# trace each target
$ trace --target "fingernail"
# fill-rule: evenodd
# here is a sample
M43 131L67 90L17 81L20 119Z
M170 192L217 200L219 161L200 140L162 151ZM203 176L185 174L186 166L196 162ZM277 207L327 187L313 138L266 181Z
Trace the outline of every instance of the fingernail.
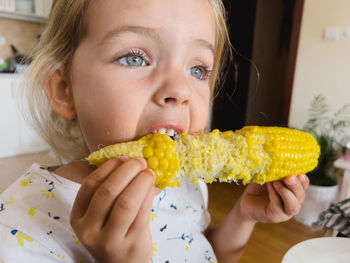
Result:
M307 176L304 174L300 174L302 175L298 175L300 176L298 177L301 182L306 182L307 180Z
M117 158L120 159L118 160L124 161L128 160L128 157L126 156L121 156Z
M293 176L289 176L286 180L285 182L289 185L295 185L297 182L296 176L292 175Z

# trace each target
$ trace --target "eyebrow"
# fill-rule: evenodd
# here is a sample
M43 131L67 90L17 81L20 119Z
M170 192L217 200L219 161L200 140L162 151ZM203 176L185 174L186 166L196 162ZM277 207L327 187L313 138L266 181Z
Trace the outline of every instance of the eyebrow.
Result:
M124 26L118 27L107 33L103 38L99 44L101 45L102 44L112 38L117 37L118 37L119 34L131 32L132 33L144 35L152 38L159 39L161 38L159 36L155 29L150 28L141 26L125 25Z
M115 29L107 33L99 43L99 45L101 45L110 39L118 36L124 33L128 33L128 32L147 36L148 37L158 40L160 40L160 37L156 30L152 28L140 26L128 25L123 25L123 26L115 28ZM213 55L215 55L215 49L213 45L208 41L203 39L197 39L193 41L196 44L210 50Z
M215 49L213 45L209 42L207 40L201 39L196 39L195 42L198 46L201 46L205 48L210 50L213 55L214 57L215 55Z

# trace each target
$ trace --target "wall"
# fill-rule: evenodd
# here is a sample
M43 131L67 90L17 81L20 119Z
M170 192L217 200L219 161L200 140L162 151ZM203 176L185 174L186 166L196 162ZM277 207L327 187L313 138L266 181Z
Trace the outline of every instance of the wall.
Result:
M22 53L27 55L30 51L35 42L43 24L38 23L28 22L16 20L12 19L0 18L0 34L6 38L6 43L4 46L0 46L0 57L7 59L12 56L12 52L10 46L12 44Z
M248 99L246 115L246 125L279 125L282 121L282 113L284 90L280 88L285 86L285 77L288 53L283 52L279 52L280 44L280 33L282 25L283 5L281 0L271 0L267 1L257 1L257 5L252 60L252 64L250 74Z
M305 0L305 2L296 69L289 119L289 125L295 127L302 128L307 118L308 108L313 97L321 93L326 97L329 104L331 113L335 112L343 105L350 102L350 40L327 41L323 39L323 32L325 27L334 27L345 28L350 27L350 0Z

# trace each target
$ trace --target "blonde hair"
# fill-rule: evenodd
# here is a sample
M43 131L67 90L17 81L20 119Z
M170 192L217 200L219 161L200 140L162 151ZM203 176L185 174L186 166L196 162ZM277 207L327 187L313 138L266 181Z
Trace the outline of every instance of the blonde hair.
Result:
M63 65L68 79L72 60L74 53L80 42L85 37L86 29L85 16L90 0L54 0L52 8L47 23L35 48L32 55L33 61L23 77L22 98L21 110L24 114L25 118L42 138L49 144L58 156L66 160L71 160L88 154L88 150L84 142L77 119L71 120L67 120L61 117L52 111L49 103L43 88L54 73ZM212 94L220 79L220 73L222 68L224 59L227 54L229 37L226 24L225 9L221 0L208 0L212 6L215 17L216 29L216 50L213 69L213 74L210 81L210 87Z

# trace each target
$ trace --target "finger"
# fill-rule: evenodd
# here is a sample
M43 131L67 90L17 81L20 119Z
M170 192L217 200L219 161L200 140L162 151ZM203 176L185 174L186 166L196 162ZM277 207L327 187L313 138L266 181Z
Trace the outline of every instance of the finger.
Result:
M309 184L309 178L304 174L302 174L298 176L298 180L300 181L302 185L304 190L306 190L308 188Z
M283 211L283 204L282 200L272 185L271 181L270 183L266 183L267 189L269 196L270 206L273 212L279 212Z
M147 165L145 160L140 158L134 158L126 161L110 174L110 176L97 188L95 193L92 198L88 208L86 214L85 214L87 222L99 222L101 228L103 226L107 219L116 200L122 191L126 188L139 172L146 168Z
M99 167L88 176L86 178L81 186L75 199L71 214L71 218L79 218L83 216L88 208L90 202L96 190L107 177L118 167L124 162L119 158L115 158L108 161Z
M283 202L283 209L286 215L290 216L294 215L299 211L300 207L300 203L292 191L285 186L281 181L275 181L274 183L273 181L273 186L276 191L279 195Z
M154 196L156 196L160 194L163 190L164 189L161 189L157 187L156 187L154 192Z
M263 185L262 185L255 183L250 183L246 188L246 192L252 195L256 195L259 196L265 194L267 190L265 186Z
M133 223L130 227L126 235L129 236L133 235L137 235L144 230L149 228L149 226L151 218L151 214L153 202L155 195L155 187L151 187L146 197L141 206Z
M112 233L113 231L115 235L124 237L128 231L129 228L133 223L150 190L150 189L154 187L155 179L155 173L151 170L147 169L140 172L129 185L127 188L125 188L116 201L113 207L112 211L104 228L110 230L107 232Z
M291 175L283 179L284 184L288 187L288 188L296 197L299 201L299 202L303 202L305 198L305 190L302 184L295 175Z
M283 206L283 202L280 196L276 191L272 183L267 183L267 190L269 194L269 198L270 204L269 202L270 218L271 221L276 223L281 221L281 215L283 215L285 214Z

